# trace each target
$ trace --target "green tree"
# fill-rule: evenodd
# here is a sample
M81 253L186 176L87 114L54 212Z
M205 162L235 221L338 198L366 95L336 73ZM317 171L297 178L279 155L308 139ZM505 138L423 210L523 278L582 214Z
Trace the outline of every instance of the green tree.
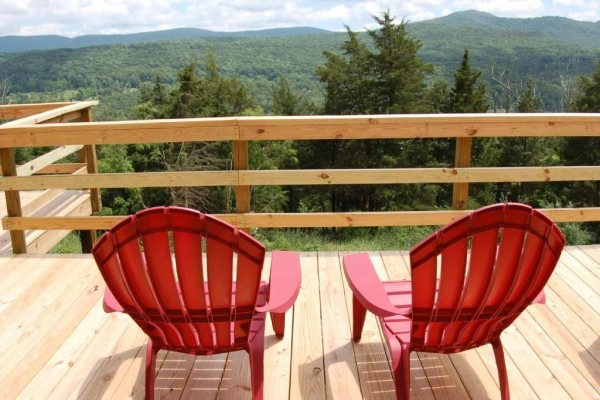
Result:
M277 82L273 86L272 91L271 114L279 116L309 115L314 113L314 107L305 97L294 90L290 85L289 81L285 77L280 77Z
M561 155L567 165L600 165L600 137L572 137L563 139L561 149ZM591 76L582 76L577 79L577 90L568 110L573 112L600 113L600 60L596 64L596 69ZM564 187L562 204L571 204L577 207L583 207L587 206L596 207L600 204L600 181L584 181L582 182L571 182ZM589 243L597 243L600 238L600 226L596 223L587 223L582 226L583 230L591 232L593 236Z
M343 43L341 55L325 50L326 64L317 68L317 73L326 90L325 113L337 115L350 114L378 114L419 112L425 108L424 96L426 92L425 77L433 72L433 67L419 59L417 54L422 45L420 41L409 37L407 30L407 24L404 20L398 25L388 11L381 18L374 17L380 29L367 31L372 45L368 45L360 40L358 34L347 27L348 39Z
M596 137L582 137L578 138L565 138L562 145L561 154L567 165L600 165L600 138ZM600 113L600 60L597 64L596 70L591 77L585 76L579 77L577 81L578 90L569 109L573 112ZM600 182L596 181L591 181L587 182L574 182L569 185L568 190L570 201L577 206L598 206L600 203Z
M426 87L424 79L433 72L433 65L424 63L417 55L422 46L421 41L409 37L407 30L407 22L403 19L399 25L394 23L395 18L391 17L389 11L383 14L382 18L374 17L380 28L376 30L369 30L368 34L371 38L377 51L369 54L370 64L372 71L371 76L373 80L372 85L375 90L372 107L375 113L408 113L421 112L423 108L423 99Z
M174 88L169 89L159 77L155 79L154 85L145 85L140 88L140 102L135 109L137 116L144 119L243 116L258 115L262 114L248 88L237 79L224 77L218 69L216 59L209 54L200 72L197 62L192 62L180 71ZM225 170L231 168L233 150L230 142L191 142L135 145L128 147L129 152L128 157L136 171L164 171ZM232 187L185 187L164 189L144 189L142 196L145 205L172 204L195 208L208 212L232 212L235 205ZM283 165L295 163L295 152L290 142L262 142L250 144L250 162L252 167L263 169L273 169ZM252 209L263 212L278 211L282 210L288 200L284 189L274 186L259 186L252 189Z
M169 95L167 86L163 82L160 76L156 76L155 81L153 86L144 83L140 85L140 101L134 108L134 112L137 117L143 119L158 119L167 118L169 115Z
M102 214L107 215L127 215L136 212L144 206L140 188L120 188L118 189L103 189L101 193L103 206ZM98 147L99 172L104 173L115 172L120 173L135 172L129 156L127 146L123 145L104 145Z
M342 53L324 52L326 63L316 69L317 74L325 86L325 96L324 113L336 115L407 113L416 113L439 109L439 105L431 103L443 87L436 86L437 92L429 91L425 84L425 77L433 72L432 66L421 61L417 54L422 44L408 35L406 21L395 24L395 19L387 12L380 17L374 17L379 29L368 31L368 43L364 42L358 34L346 27L348 38L341 47ZM299 164L304 168L392 168L436 165L436 142L429 140L333 140L308 143L298 150ZM424 206L432 207L437 203L438 187L431 185L367 185L350 187L324 187L307 189L302 205L309 209L327 211L339 211L362 210L367 211L401 209Z
M543 102L538 92L537 92L535 84L532 80L527 80L525 87L519 94L517 104L517 111L520 113L537 113L542 111Z
M484 84L478 82L482 72L471 67L469 56L469 51L465 49L460 67L454 72L454 87L451 89L445 111L449 113L483 113L487 111L489 106L486 97L486 88Z

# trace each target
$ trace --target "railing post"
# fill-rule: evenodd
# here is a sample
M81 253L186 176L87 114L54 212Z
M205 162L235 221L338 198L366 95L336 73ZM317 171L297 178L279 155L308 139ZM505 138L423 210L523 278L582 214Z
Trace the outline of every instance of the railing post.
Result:
M471 166L472 137L461 137L456 139L455 168L467 168ZM463 183L453 183L453 193L452 208L456 210L466 210L468 207L468 199L469 185L468 181Z
M95 145L85 145L79 154L79 161L87 163L87 173L94 174L98 172L96 150ZM90 253L97 239L97 234L95 230L88 231L80 231L80 236L82 247L82 252L86 253ZM92 213L98 213L101 209L101 200L99 188L90 188L90 200ZM92 122L92 117L91 106L81 111L82 114L81 119L82 122Z
M0 161L3 177L12 176L17 176L17 173L14 148L2 148L0 151ZM7 214L10 217L23 217L19 191L5 191ZM11 230L10 233L13 254L22 254L27 253L27 249L25 236L25 232L21 230Z
M247 170L249 166L249 150L248 141L235 140L233 144L234 148L234 152L233 169L237 171L243 170ZM250 187L246 185L242 186L238 185L235 192L236 204L236 212L239 214L250 213ZM243 228L242 230L248 233L250 232L250 228Z

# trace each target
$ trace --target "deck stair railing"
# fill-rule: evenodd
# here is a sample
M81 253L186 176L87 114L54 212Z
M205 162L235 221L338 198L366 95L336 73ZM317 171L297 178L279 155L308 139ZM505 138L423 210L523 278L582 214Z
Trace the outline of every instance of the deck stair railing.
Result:
M27 203L23 205L20 190L13 190L7 183L13 178L20 179L25 177L46 178L53 176L78 175L97 172L95 146L91 145L71 144L69 145L57 145L40 156L21 165L17 165L15 159L15 148L24 146L17 145L0 148L0 163L2 174L2 188L5 192L6 218L24 218L44 216L87 216L100 210L99 189L95 188L74 191L63 188L45 188L39 184L25 190L34 191L32 196L27 196ZM87 123L92 121L92 107L98 104L97 100L88 102L0 105L0 120L6 121L0 127L0 134L5 140L10 141L9 129L19 127L27 129L43 124L51 124L57 126L72 122ZM45 253L65 236L70 230L44 230L26 234L25 230L10 230L10 241L13 253ZM88 251L95 240L95 230L81 230L82 246ZM7 248L1 240L0 245L0 252L4 252Z

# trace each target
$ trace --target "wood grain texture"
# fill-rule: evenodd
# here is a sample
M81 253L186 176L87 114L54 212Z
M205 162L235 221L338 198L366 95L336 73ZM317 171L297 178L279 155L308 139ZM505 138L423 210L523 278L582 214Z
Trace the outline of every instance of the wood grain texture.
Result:
M91 255L16 255L0 258L0 379L0 399L143 399L145 336L126 315L105 315L101 306L104 284ZM375 319L367 322L362 342L353 345L349 337L350 321L349 294L342 273L342 253L301 253L302 287L284 341L277 341L267 332L265 375L265 399L325 399L333 398L396 399L390 388L390 370ZM506 352L511 395L514 399L600 399L598 337L600 314L592 305L600 295L592 288L577 290L586 275L577 276L572 269L594 267L598 246L580 246L566 248L546 291L547 304L530 307L503 336ZM496 366L490 345L449 357L417 353L411 360L411 398L415 400L443 398L480 399L500 399ZM157 399L209 399L222 398L249 399L247 355L242 352L234 356L200 357L196 358L160 351L157 366L160 383L157 389ZM408 278L408 253L404 251L369 253L378 274L392 278Z

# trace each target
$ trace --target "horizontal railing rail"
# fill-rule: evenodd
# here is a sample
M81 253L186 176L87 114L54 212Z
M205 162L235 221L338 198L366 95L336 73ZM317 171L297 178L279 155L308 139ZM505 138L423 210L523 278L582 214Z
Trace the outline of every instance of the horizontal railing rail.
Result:
M313 228L336 227L410 226L427 225L443 225L468 213L468 210L439 210L433 211L364 212L333 212L307 213L251 213L229 214L214 214L218 217L240 228ZM61 229L78 230L92 229L105 230L110 228L122 220L125 216L92 216L88 217L35 217L5 218L3 222L4 229L40 229L57 230ZM573 222L600 221L600 209L593 207L585 208L553 208L539 209L555 222Z
M0 190L15 192L22 190L94 188L224 186L235 187L236 213L219 215L242 228L329 227L422 225L441 225L466 213L469 183L596 181L600 180L600 165L571 166L471 167L471 147L473 138L550 137L600 137L600 114L444 114L438 115L324 116L297 117L254 117L102 122L44 123L4 124L0 128L0 152L21 147L50 146L88 146L116 144L210 141L231 141L233 145L233 170L126 173L97 173L45 176L30 174L7 175L0 184ZM248 144L252 141L278 140L375 139L429 139L434 138L457 138L455 167L437 168L262 170L253 170L248 158ZM253 213L250 207L250 187L262 185L344 185L367 184L406 184L412 183L454 184L453 210L427 211L316 213ZM28 217L21 215L10 215L3 219L3 228L13 230L40 229L108 229L124 216L56 217ZM582 221L600 221L600 207L544 209L545 213L557 222ZM29 116L30 121L37 121L35 116Z
M249 186L330 185L376 184L443 183L543 182L586 181L598 180L600 176L600 166L569 166L565 167L454 168L374 169L370 170L354 169L284 170L206 171L115 173L57 176L5 177L0 184L0 190L29 190L59 188L70 189L88 188L163 187L220 186Z
M16 104L0 105L0 120L12 120L19 119L38 114L65 106L68 106L74 104L71 102L62 102L62 103Z
M567 137L600 136L599 114L457 114L354 116L323 117L319 116L299 117L251 117L129 121L56 124L9 126L1 125L0 148L43 146L58 146L74 144L121 144L209 141L315 140L336 139L474 138L479 137Z
M95 146L82 144L50 145L57 147L17 167L15 157L15 148L24 146L0 147L0 170L3 176L0 190L5 191L7 218L28 218L58 196L65 187L48 188L38 185L25 189L13 188L4 184L14 179L49 178L68 175L75 176L87 173L97 173ZM97 105L97 101L33 104L17 105L0 105L0 119L9 121L0 125L0 137L6 138L12 134L8 132L11 128L22 127L28 128L46 124L61 126L71 122L89 123L92 119L91 108ZM29 244L26 239L24 229L10 229L11 242L14 254L27 252L28 246L33 246L38 250L47 250L61 235L49 235L50 238L41 243ZM99 189L79 186L78 189L89 189L89 209L93 212L100 210L100 202ZM42 192L23 206L21 203L19 190L36 190ZM84 248L89 249L95 240L95 232L86 227L81 229L88 234L81 237L85 243ZM77 162L65 163L56 163L73 154L77 154ZM69 207L72 211L87 209L77 201Z

